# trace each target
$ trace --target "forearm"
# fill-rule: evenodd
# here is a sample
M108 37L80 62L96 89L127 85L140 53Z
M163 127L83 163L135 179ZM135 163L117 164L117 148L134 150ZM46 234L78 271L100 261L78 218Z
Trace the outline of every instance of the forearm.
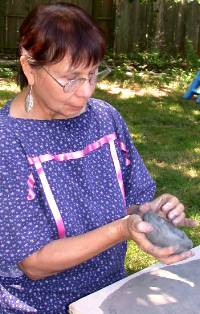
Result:
M99 254L105 250L118 243L125 240L123 235L122 226L122 220L118 220L104 226L84 234L78 236L55 240L45 246L41 249L30 256L20 263L19 267L28 277L34 280L41 279L63 271L67 269L82 263Z

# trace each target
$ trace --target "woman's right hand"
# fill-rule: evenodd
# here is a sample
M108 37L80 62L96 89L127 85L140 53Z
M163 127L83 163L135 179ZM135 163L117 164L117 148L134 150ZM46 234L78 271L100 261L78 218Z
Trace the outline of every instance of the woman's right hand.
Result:
M177 248L171 247L161 248L152 244L147 238L145 234L152 231L153 227L148 223L144 221L143 221L141 216L136 214L132 214L134 215L129 215L123 218L122 221L122 225L124 237L127 241L131 239L145 252L151 255L157 259L161 262L166 264L170 264L178 262L190 257L194 254L190 251L184 252L180 254L176 255L173 255L176 249Z

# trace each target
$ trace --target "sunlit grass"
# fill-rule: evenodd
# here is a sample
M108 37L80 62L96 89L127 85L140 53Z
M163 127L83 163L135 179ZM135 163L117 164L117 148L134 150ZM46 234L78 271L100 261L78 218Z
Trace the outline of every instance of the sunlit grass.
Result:
M190 166L191 160L182 162L177 164L178 163L166 163L168 162L154 160L148 163L150 166L150 164L154 166L156 165L159 168L165 169L169 169L177 171L184 176L190 178L196 178L200 177L200 169L196 169L195 167ZM196 159L194 157L193 160L199 161L199 154Z
M127 272L133 273L141 270L157 262L157 260L149 255L145 253L132 241L128 241L128 250L126 256L126 260L125 265Z
M121 99L127 99L131 97L149 95L155 96L156 97L165 96L168 94L169 90L170 89L164 90L159 90L158 88L154 88L151 86L141 87L136 84L131 87L123 87L119 84L113 83L107 81L106 83L105 81L103 82L98 84L98 87L103 90L105 90L109 93L115 95L119 95L117 96Z
M0 79L0 106L1 106L9 99L13 97L14 97L19 90L19 86L18 88L16 84L13 80Z

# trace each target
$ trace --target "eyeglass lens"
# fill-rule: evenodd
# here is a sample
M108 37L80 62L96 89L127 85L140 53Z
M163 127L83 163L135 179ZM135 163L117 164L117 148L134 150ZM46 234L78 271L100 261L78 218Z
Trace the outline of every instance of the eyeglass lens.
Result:
M88 80L91 85L95 85L97 81L98 82L104 79L111 71L111 69L107 67L101 71L90 75L89 78L78 78L70 81L64 86L63 87L64 92L74 91L74 90L82 85Z

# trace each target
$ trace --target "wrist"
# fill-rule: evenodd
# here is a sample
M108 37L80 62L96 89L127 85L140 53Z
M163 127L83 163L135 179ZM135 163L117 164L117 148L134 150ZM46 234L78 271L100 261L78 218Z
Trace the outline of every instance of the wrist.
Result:
M109 227L107 235L110 240L109 242L115 244L113 243L118 243L124 241L125 241L128 239L127 235L128 231L127 224L127 218L130 216L126 216L113 222L109 224Z
M128 215L124 217L119 220L119 232L121 239L121 241L125 241L129 239L130 239L130 235L128 225L128 220L130 216L131 215Z

